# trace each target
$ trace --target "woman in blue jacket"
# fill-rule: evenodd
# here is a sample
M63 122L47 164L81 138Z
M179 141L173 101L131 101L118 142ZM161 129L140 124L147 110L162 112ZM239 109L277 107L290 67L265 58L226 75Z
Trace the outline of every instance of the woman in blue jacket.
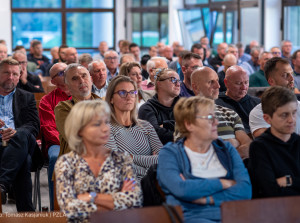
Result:
M174 114L176 122L176 130L184 138L175 143L169 143L164 146L159 154L158 171L158 180L160 185L166 196L167 203L173 205L181 205L184 213L185 222L221 222L220 206L222 202L227 201L249 199L251 198L251 185L248 173L236 149L228 142L224 142L218 138L217 129L218 122L214 114L214 101L203 97L196 96L188 98L181 98L177 103L174 109Z

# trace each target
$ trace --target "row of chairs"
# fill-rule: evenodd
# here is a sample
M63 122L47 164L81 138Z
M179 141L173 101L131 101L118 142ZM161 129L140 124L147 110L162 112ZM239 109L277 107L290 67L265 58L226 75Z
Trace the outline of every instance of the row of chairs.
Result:
M296 223L300 222L300 215L299 210L300 196L291 197L271 198L250 200L225 202L221 205L222 223L281 223L285 222L290 223ZM132 209L120 211L98 212L91 215L91 222L112 223L124 222L139 223L139 222L150 223L154 222L157 223L178 223L182 222L183 216L182 210L179 206L173 207L180 218L174 217L174 213L170 213L170 211L163 206L156 206L154 207L148 207L137 209ZM66 222L66 218L62 212L46 212L24 213L2 213L1 205L0 207L1 213L0 222L15 223L15 222L24 223L44 223L53 222L57 223Z

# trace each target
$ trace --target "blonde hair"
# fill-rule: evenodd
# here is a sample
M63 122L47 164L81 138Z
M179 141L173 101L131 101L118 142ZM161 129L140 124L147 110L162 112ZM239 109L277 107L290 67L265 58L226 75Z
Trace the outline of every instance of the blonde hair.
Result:
M71 150L79 154L86 154L86 149L83 143L82 137L78 133L96 116L103 117L101 116L106 116L110 117L110 111L109 107L105 101L101 100L87 100L76 103L67 117L65 123L65 133L67 140L69 146Z
M127 76L119 75L118 75L111 80L108 86L105 99L109 106L111 111L111 122L116 124L123 125L118 122L116 117L115 114L115 110L113 105L111 102L113 96L115 92L116 87L121 83L126 82L130 83L134 86L134 90L137 91L138 91L136 83L128 77ZM138 123L137 116L137 108L136 110L137 105L137 101L138 99L136 97L136 102L135 102L133 110L130 113L130 117L132 122L134 123Z
M154 72L156 72L155 77L155 90L157 93L158 87L157 82L161 81L163 78L164 76L165 78L169 77L169 73L173 72L175 73L177 72L172 69L168 68L159 68Z
M206 98L202 96L195 96L187 98L183 97L176 103L176 104L174 108L174 115L176 123L175 130L177 138L179 133L179 137L186 137L190 134L186 127L185 123L194 123L196 120L196 116L199 111L200 106L202 110L206 110L215 106L214 102L212 99Z

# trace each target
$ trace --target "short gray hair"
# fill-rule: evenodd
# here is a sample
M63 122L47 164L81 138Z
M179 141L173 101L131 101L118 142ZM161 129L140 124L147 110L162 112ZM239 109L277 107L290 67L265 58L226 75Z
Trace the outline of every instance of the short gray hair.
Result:
M148 61L146 65L147 67L147 72L149 73L151 68L155 67L155 61L160 60L161 60L161 59L166 61L167 64L168 60L164 57L160 57L156 56L158 57L153 57L149 60Z
M90 74L93 74L93 66L94 64L98 64L102 63L105 67L107 69L105 62L102 60L94 60L96 61L92 61L92 62L88 64L88 70Z
M66 78L69 72L72 70L80 68L83 68L88 71L84 66L78 63L72 63L68 65L64 72L64 81L67 85L68 84L67 82L67 78Z

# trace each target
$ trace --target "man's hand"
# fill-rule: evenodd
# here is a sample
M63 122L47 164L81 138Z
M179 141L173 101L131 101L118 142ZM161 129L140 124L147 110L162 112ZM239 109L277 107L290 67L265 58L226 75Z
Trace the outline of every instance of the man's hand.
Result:
M237 150L242 159L250 158L249 157L249 144L242 144L244 145L239 145L241 146L237 147Z
M240 144L238 140L234 138L230 138L232 139L227 139L223 141L227 141L230 142L236 149L239 145L240 147Z
M20 79L23 84L26 84L27 82L27 72L24 72L24 70L21 70L20 74L21 73Z
M7 142L13 137L16 132L17 131L11 128L6 128L8 129L1 130L0 133L2 136L2 141L6 141Z

